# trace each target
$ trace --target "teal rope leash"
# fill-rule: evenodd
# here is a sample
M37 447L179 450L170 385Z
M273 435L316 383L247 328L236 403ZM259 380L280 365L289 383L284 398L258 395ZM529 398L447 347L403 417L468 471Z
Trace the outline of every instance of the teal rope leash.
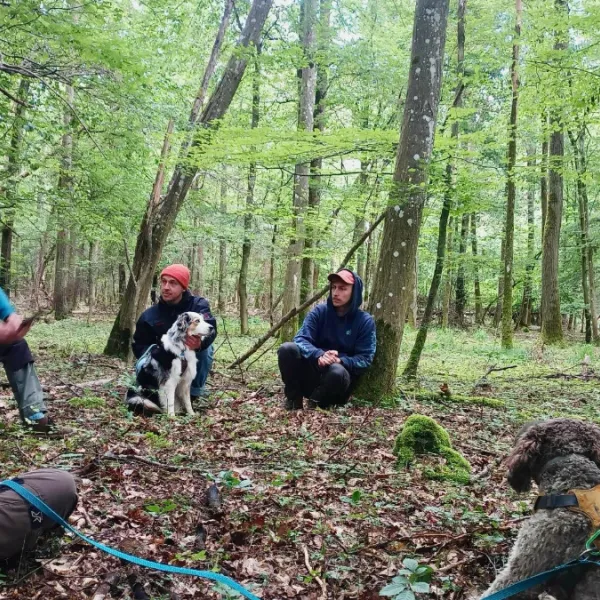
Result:
M600 530L598 530L586 541L586 549L579 558L554 568L513 584L491 595L484 597L484 600L504 600L512 597L521 592L543 583L547 581L559 573L569 570L575 567L588 565L600 566L600 562L591 559L600 556L600 551L596 548L595 543L596 539L600 537Z
M114 549L104 544L97 542L81 533L67 522L37 496L21 485L11 480L0 481L0 485L11 489L44 514L68 530L93 546L115 557L140 566L169 573L195 576L214 581L229 587L249 600L261 600L234 580L221 574L212 572L174 566L147 560Z

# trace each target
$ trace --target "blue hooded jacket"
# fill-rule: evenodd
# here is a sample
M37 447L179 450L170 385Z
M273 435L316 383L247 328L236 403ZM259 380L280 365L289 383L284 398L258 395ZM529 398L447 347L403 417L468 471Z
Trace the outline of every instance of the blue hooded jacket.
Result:
M337 350L342 364L350 373L354 377L359 375L370 366L373 360L376 348L376 333L374 319L370 314L359 309L362 302L363 283L361 278L353 272L355 281L350 302L350 310L343 316L338 316L332 302L331 293L328 297L327 302L317 305L306 317L301 328L295 336L294 341L298 346L303 357L310 360L316 360L328 350Z

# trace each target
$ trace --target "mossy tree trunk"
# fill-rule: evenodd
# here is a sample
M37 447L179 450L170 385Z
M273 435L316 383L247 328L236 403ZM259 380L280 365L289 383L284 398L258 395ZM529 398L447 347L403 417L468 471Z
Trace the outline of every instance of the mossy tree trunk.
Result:
M521 29L522 0L516 0L515 7L516 16L511 68L512 95L507 156L506 206L505 231L504 280L503 288L501 342L503 348L510 349L513 345L513 332L512 305L513 295L512 291L514 247L514 227L516 192L515 170L517 149L517 127L519 88L518 70L519 50L519 41Z
M423 210L427 192L427 172L433 146L441 84L449 0L417 0L415 12L409 78L401 132L390 198L390 205L386 212L383 235L371 300L377 331L377 350L373 364L361 380L356 394L373 402L394 391L399 353L403 335L405 317L413 292L408 286L416 255Z

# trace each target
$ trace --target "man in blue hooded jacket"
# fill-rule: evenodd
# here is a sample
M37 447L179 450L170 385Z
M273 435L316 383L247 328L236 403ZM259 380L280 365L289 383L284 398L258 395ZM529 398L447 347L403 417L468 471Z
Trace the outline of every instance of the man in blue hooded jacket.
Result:
M347 268L329 275L330 293L326 303L317 305L306 317L301 328L291 342L282 344L278 351L278 363L285 389L285 408L289 410L303 409L303 397L308 397L308 408L327 408L334 405L343 405L348 399L352 389L358 378L372 363L376 348L375 324L372 315L359 309L362 302L363 281L357 274Z

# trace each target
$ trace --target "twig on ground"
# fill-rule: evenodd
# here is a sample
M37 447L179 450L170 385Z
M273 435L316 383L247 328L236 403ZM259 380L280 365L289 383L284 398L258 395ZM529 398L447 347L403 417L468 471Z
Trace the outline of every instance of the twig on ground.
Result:
M134 455L118 455L109 451L99 458L109 460L115 460L121 462L137 462L172 472L187 471L185 470L204 474L205 469L199 467L187 466L171 465L154 461L150 459Z
M305 565L308 571L309 575L314 577L314 578L320 586L322 591L321 598L322 600L326 600L327 596L327 591L326 584L323 579L320 578L313 569L309 561L308 549L303 543L301 547L304 554L305 561Z

